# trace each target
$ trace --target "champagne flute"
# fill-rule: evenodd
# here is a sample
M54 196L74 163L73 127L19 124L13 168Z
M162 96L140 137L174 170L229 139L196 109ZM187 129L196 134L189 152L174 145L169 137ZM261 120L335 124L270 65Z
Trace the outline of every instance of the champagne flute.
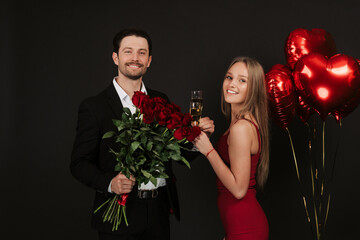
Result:
M194 120L192 123L193 126L197 126L201 117L203 105L203 97L202 90L193 90L191 91L190 110L190 114L193 118Z

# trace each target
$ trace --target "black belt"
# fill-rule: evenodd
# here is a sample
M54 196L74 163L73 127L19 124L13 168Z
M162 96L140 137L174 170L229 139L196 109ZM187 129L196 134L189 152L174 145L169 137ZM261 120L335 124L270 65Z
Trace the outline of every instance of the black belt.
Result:
M136 196L140 199L153 199L158 197L165 189L165 187L158 187L160 188L149 190L138 190L138 195Z

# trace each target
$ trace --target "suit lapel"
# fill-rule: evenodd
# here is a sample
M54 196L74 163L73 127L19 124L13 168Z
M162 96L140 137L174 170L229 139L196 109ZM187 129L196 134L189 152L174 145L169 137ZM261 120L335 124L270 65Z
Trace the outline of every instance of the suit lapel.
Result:
M146 88L147 94L148 94L150 98L159 97L159 93L158 95L157 92L147 87Z
M123 111L123 106L119 97L113 85L113 83L111 83L109 87L106 89L107 99L109 104L117 119L121 119L121 118Z

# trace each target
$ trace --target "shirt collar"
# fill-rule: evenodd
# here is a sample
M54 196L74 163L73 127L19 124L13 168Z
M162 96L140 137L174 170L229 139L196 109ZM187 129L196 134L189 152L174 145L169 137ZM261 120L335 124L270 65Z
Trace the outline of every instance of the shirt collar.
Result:
M127 97L129 100L130 98L128 95L117 82L116 79L118 77L114 77L113 80L113 84L121 100L122 100L126 101ZM147 93L145 86L143 81L141 85L141 89L140 91L145 93L146 95Z

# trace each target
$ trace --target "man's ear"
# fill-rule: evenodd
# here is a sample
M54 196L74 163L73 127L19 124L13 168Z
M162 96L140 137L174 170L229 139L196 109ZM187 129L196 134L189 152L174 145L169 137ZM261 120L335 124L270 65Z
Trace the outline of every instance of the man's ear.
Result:
M118 65L118 54L114 52L112 54L112 58L115 64Z
M150 65L152 60L152 56L149 56L149 60L147 66L148 68Z

